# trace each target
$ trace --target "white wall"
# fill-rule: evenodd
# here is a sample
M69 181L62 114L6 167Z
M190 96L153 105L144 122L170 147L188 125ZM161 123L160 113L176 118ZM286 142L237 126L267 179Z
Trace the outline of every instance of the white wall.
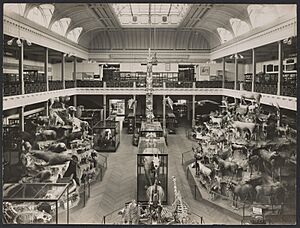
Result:
M17 73L17 75L19 70L18 68L19 60L12 57L5 57L7 56L3 57L3 73ZM44 72L44 62L40 61L33 61L24 59L24 65L32 66L37 67L42 67ZM11 64L17 65L15 66L17 67L12 67L6 68L5 65L6 63ZM52 75L52 71L49 71L48 74L50 76ZM52 68L52 66L49 62L48 67L51 68Z
M97 76L100 72L100 70L99 63L91 63L83 62L81 63L77 63L76 70L78 73L83 72L85 72L93 75L97 74ZM73 78L74 63L72 62L70 63L65 63L65 80L72 80ZM56 63L58 64L53 64L52 69L53 67L53 80L60 80L61 78L61 63ZM80 79L82 78L77 78Z
M218 75L217 71L221 70L221 72L223 68L223 64L221 63L209 63L211 64L203 63L199 63L197 68L195 69L199 72L196 72L196 80L198 81L202 81L209 80L209 76L214 76ZM225 78L225 80L232 81L234 81L235 77L235 64L233 63L226 63L225 66L226 73ZM239 80L242 80L244 78L245 68L245 64L238 64L238 76ZM209 67L209 75L201 75L201 67Z
M146 65L141 65L141 63L120 63L120 71L123 72L146 72L147 70L147 69ZM178 72L178 64L176 63L169 63L170 67L170 70L168 71L166 69L166 63L159 63L155 66L153 66L153 72L174 72Z

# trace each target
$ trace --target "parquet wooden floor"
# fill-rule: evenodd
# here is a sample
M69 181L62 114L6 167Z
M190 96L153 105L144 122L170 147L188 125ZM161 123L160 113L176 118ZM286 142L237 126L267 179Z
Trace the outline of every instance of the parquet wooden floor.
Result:
M96 184L91 187L91 196L88 200L86 207L73 212L70 215L70 223L77 223L87 224L92 223L101 224L104 215L124 206L124 203L136 198L136 161L137 147L132 146L131 143L132 135L126 134L123 128L120 145L116 153L110 153L108 157L108 168L103 179L103 181ZM169 173L169 202L172 202L174 198L172 176L175 176L177 180L177 188L181 191L183 198L188 204L193 212L201 216L203 216L205 224L240 224L240 222L230 217L225 213L204 203L194 200L193 196L184 173L181 163L181 153L191 149L193 142L188 140L185 134L185 128L181 127L177 129L177 135L168 135Z

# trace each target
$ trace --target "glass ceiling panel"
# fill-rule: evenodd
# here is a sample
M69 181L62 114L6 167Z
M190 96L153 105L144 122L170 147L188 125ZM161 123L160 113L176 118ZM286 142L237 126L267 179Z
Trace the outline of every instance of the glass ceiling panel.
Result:
M125 27L127 26L129 27L150 26L149 19L149 14L151 14L151 24L156 26L163 27L177 27L184 18L189 10L191 5L185 4L112 4L112 7L116 14L119 20L121 25Z

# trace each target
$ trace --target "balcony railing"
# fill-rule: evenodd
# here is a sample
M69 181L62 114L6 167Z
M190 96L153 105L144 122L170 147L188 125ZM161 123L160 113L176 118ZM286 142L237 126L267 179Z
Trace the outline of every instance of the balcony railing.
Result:
M225 81L224 84L224 88L229 89L234 89L234 81Z
M25 83L25 94L34 93L43 92L47 91L46 82L36 82L34 83Z
M276 95L277 93L277 84L274 83L270 84L272 83L265 84L267 83L255 83L254 91L257 92L261 93L270 94ZM251 91L252 89L252 83L250 82L243 82L243 88L244 90Z
M222 88L222 81L196 81L196 88Z
M49 81L49 90L51 91L55 90L59 90L63 89L63 82L58 80L54 80L56 81Z
M197 88L222 88L222 81L203 81L189 82L167 81L164 83L163 81L153 81L153 88L163 88L165 83L166 88L193 88L194 85ZM133 88L135 83L135 88L145 88L147 84L143 81L136 81L128 80L126 81L109 81L105 82L107 88ZM21 90L20 85L18 81L13 81L9 82L5 81L3 88L4 96L15 96L21 94ZM277 95L277 83L255 83L255 92L270 94ZM24 88L25 86L25 94L43 92L47 90L46 86L46 82L35 82L33 83L25 81ZM281 86L281 96L297 97L297 90L296 83L283 82ZM89 88L104 88L104 82L99 80L77 80L77 87L80 88L84 87ZM63 89L63 82L59 80L53 81L52 79L49 83L49 89L50 91ZM237 90L240 90L240 85L242 85L243 89L247 91L251 91L252 87L251 82L237 82ZM225 81L224 86L225 89L234 89L234 81ZM67 81L65 81L66 89L71 88L75 88L75 83L72 79Z
M133 87L134 83L133 81L107 81L106 83L106 87L126 87L128 88Z
M166 88L192 88L193 86L193 82L184 82L178 81L180 82L166 82Z
M97 80L77 80L77 87L103 87L103 81Z
M67 80L69 81L65 81L65 85L66 89L71 88L75 88L75 81L71 80Z
M297 97L297 88L296 84L283 84L281 88L281 95L284 96Z
M3 91L4 96L13 96L21 94L21 90L20 85L18 82L12 83L13 82L9 83L4 82L3 89L4 87L4 93Z

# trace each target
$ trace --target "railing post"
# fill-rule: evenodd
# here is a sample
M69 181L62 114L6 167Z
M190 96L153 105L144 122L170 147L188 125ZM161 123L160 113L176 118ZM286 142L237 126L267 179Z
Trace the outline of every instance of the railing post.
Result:
M100 169L100 177L101 177L100 181L102 181L102 166Z
M84 180L84 208L86 204L86 180Z
M196 82L195 81L191 82L193 83L192 86L193 84L193 89L197 88L196 87Z
M103 81L103 88L106 88L106 81Z

